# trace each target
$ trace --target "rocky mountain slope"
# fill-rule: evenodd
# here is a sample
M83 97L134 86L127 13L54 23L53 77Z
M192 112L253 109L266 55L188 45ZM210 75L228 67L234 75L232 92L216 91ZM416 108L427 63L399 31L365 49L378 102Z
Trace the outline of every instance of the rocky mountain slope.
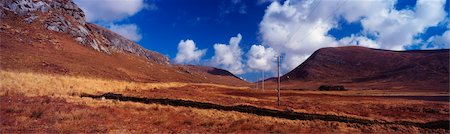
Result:
M329 83L334 84L338 83L342 84L349 83L371 83L381 85L389 85L389 83L397 83L394 87L399 87L407 85L418 86L438 87L444 89L449 89L449 56L450 54L448 49L442 50L428 50L406 51L392 51L353 46L345 47L323 48L313 53L307 60L290 72L282 76L282 82L291 83L295 81Z
M194 66L174 65L170 64L168 58L156 52L150 51L127 39L109 30L97 25L86 22L83 11L75 4L70 0L1 0L0 5L0 69L2 70L47 73L82 76L111 79L145 82L193 82L212 83L232 85L244 85L249 84L226 71L218 71L221 73L213 73L218 69L210 67Z
M128 52L154 61L161 64L169 64L168 59L164 56L155 52L147 50L135 43L119 35L101 27L87 22L86 21L84 12L74 3L69 0L3 0L0 4L1 9L0 14L0 19L5 18L9 14L17 15L24 18L23 20L30 24L37 21L43 23L44 28L61 33L68 34L81 44L89 46L95 50L109 54L114 51Z

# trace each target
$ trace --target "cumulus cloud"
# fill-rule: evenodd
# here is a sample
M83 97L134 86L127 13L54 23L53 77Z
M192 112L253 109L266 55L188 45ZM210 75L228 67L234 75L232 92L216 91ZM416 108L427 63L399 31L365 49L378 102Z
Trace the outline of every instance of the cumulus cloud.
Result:
M244 66L242 62L242 56L243 52L239 46L239 44L242 38L241 34L239 34L235 37L231 37L228 45L226 44L214 44L215 55L212 58L212 65L220 67L226 69L232 73L237 75L245 73L243 68Z
M341 39L338 41L340 46L351 45L355 45L367 47L372 48L380 48L379 43L378 45L375 41L368 38L364 36L358 36L352 35L349 37L345 37Z
M372 34L377 36L377 41L380 45L381 48L397 50L403 50L405 46L410 45L413 43L414 38L417 34L425 32L426 28L436 26L445 19L446 13L444 9L445 1L443 0L418 0L416 4L415 10L396 10L391 8L387 8L383 10L373 13L375 14L363 16L367 18L365 18L361 21L365 31Z
M156 6L152 5L146 5L143 0L113 0L115 1L107 0L75 0L75 3L85 12L87 20L91 22L101 21L104 22L110 22L120 20L131 16L135 14L141 10L147 7L150 9L156 9Z
M421 46L421 49L431 49L448 48L446 49L450 48L450 30L446 30L442 35L436 35L429 38L424 45Z
M275 59L277 55L274 49L272 48L267 48L261 45L252 45L250 49L247 53L247 64L250 69L267 71L272 70L273 70L276 64Z
M202 58L200 57L204 56L207 50L205 49L199 50L196 46L194 41L189 39L187 40L181 40L178 45L178 51L174 60L176 64L177 63L188 63L197 62Z
M306 57L316 50L323 47L330 46L336 46L337 44L333 37L327 36L327 32L333 27L333 23L329 20L325 20L326 16L324 15L320 18L314 15L309 15L314 17L307 18L310 8L312 9L311 3L297 2L291 3L291 1L285 1L283 5L275 0L266 10L263 19L260 23L260 28L259 28L263 43L268 45L274 49L279 53L284 53L286 57L284 61L284 67L289 70L297 66L302 62L300 58L302 57ZM316 12L310 14L315 14L319 15L324 13ZM333 8L321 7L321 9L335 9Z
M108 0L73 0L85 13L87 21L97 23L133 41L140 41L142 37L136 24L118 24L116 23L134 15L140 11L144 9L151 10L155 10L157 9L156 5L152 4L147 4L142 0L112 0L114 1Z
M267 8L263 19L260 23L259 29L260 35L264 44L272 48L279 53L285 55L283 67L287 70L295 68L317 49L324 47L328 47L348 45L356 45L395 50L402 50L407 46L413 44L416 36L424 32L429 27L437 26L440 22L444 21L447 14L444 9L445 0L418 0L416 4L415 8L398 10L395 7L396 1L385 0L379 1L366 1L362 2L350 1L326 1L306 0L302 1L292 0L288 0L283 3L276 1L272 2ZM350 36L338 40L328 33L331 29L339 27L339 19L343 19L348 23L357 22L361 22L363 30Z
M108 25L107 28L116 33L117 33L122 36L133 41L140 41L142 39L142 35L140 34L139 29L136 24L112 24L112 23Z

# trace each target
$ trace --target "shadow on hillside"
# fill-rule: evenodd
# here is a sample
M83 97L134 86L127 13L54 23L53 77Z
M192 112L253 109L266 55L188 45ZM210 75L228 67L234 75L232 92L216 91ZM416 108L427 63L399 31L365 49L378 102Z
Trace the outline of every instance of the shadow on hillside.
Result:
M215 69L211 69L206 72L213 75L228 76L232 76L237 78L239 77L237 77L233 74L227 71L222 69L214 68Z

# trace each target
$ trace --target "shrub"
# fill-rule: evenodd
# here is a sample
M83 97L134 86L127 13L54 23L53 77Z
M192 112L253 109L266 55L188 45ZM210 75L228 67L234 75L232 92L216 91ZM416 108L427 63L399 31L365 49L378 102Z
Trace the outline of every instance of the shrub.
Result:
M37 111L33 111L30 116L30 118L40 119L42 116L44 111L42 110L35 110Z
M322 85L317 89L320 91L348 91L343 87L345 86L339 85Z

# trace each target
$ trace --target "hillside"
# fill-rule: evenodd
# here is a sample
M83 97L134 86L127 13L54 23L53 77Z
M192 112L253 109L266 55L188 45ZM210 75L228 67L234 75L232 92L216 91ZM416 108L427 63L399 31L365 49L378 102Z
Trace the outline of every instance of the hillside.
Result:
M425 50L403 51L393 51L367 48L356 46L323 48L313 53L307 60L293 70L282 76L281 80L286 84L302 83L311 85L315 88L322 84L336 84L353 85L359 88L402 89L425 89L429 90L433 89L448 90L449 84L449 50Z
M103 27L90 23L86 22L84 12L75 4L69 0L36 1L28 0L4 0L0 2L0 66L2 70L25 72L32 72L68 75L131 81L142 82L179 82L212 83L232 85L243 85L248 84L227 71L222 71L218 73L208 71L217 69L210 67L193 66L173 65L169 63L169 59L161 54L148 50L133 42Z

